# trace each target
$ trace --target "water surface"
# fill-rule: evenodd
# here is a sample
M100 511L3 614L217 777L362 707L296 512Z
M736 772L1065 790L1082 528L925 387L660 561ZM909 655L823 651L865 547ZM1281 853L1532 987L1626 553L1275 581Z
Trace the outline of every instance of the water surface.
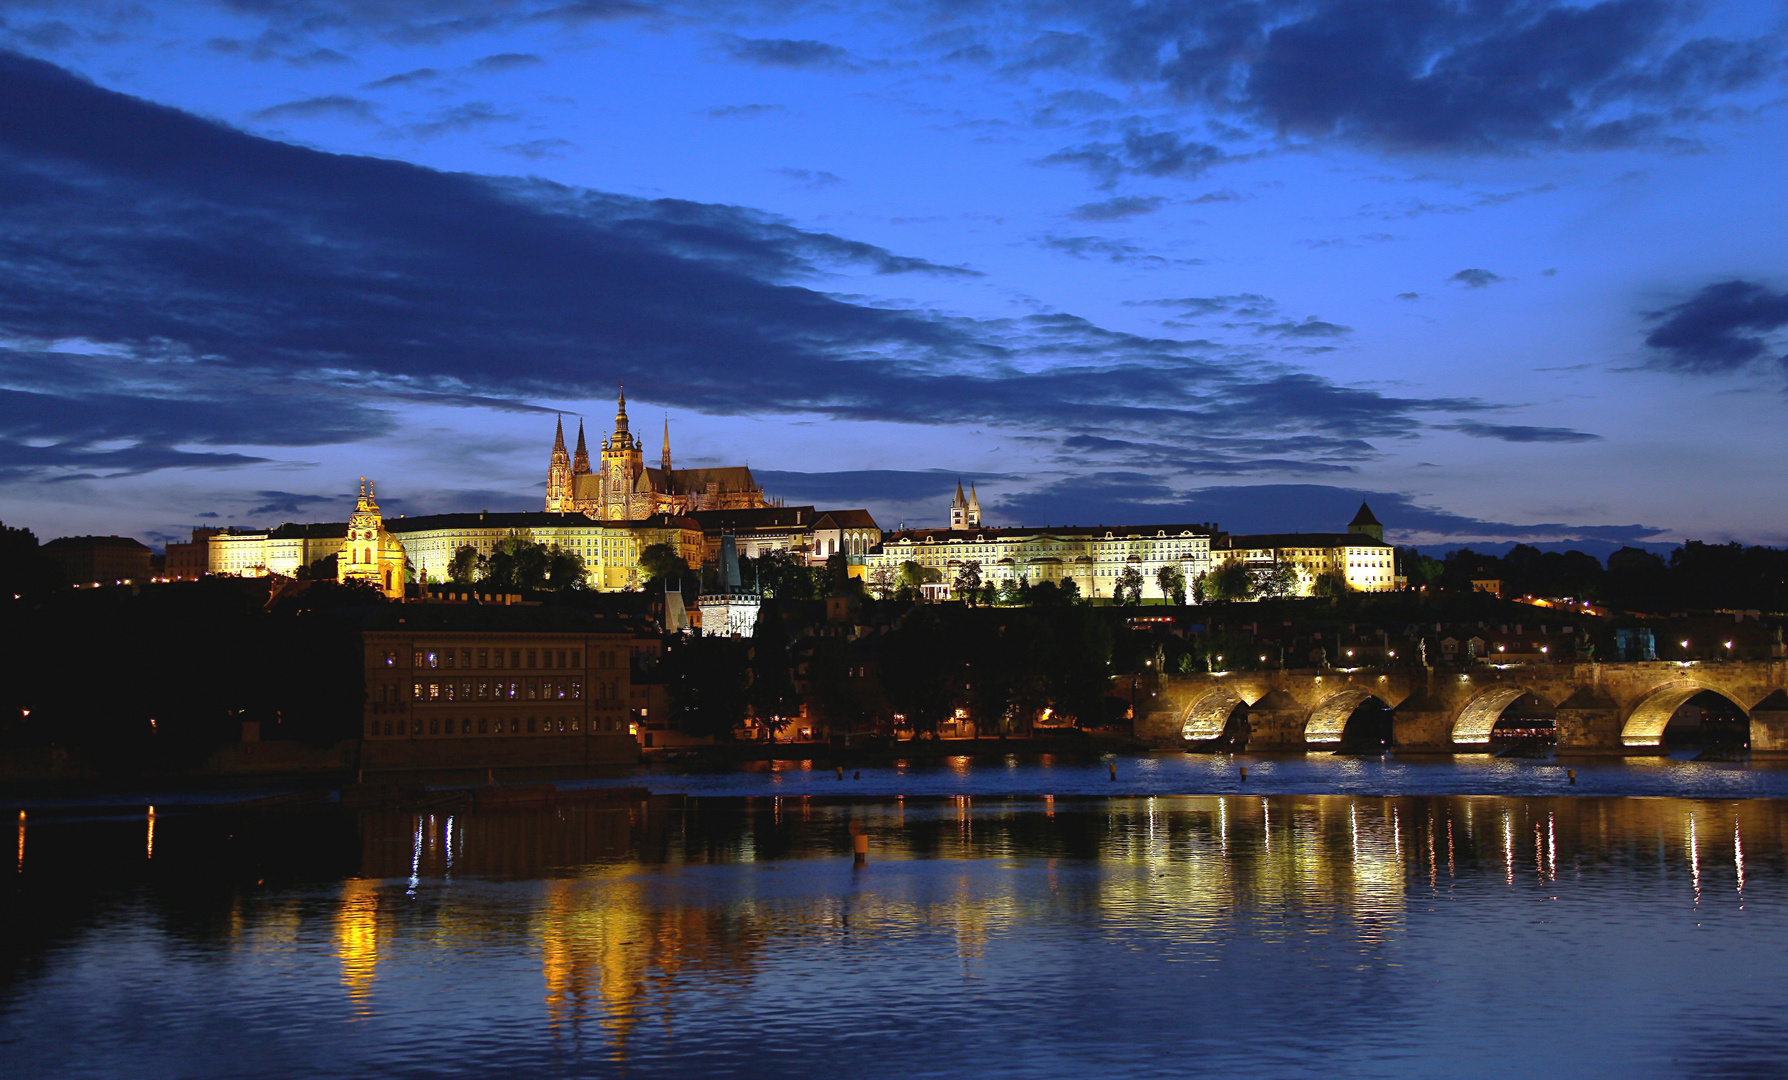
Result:
M259 815L189 809L124 820L35 818L23 828L0 939L0 1051L9 1075L56 1077L540 1076L1087 1077L1778 1076L1788 1038L1787 804L1767 799L1223 795L1134 797L1003 795L848 799L815 795L471 812ZM852 865L851 830L869 834L870 861Z

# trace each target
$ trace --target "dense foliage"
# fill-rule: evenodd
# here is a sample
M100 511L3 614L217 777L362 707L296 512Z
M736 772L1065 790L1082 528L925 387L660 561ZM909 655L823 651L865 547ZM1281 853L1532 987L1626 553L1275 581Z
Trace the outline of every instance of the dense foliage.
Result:
M14 664L0 688L0 745L70 746L105 772L122 773L191 767L219 746L237 739L242 721L259 721L266 736L326 745L357 735L363 697L358 613L384 602L371 586L324 581L289 583L270 595L268 580L212 578L194 583L59 593L49 601L8 600L0 644Z

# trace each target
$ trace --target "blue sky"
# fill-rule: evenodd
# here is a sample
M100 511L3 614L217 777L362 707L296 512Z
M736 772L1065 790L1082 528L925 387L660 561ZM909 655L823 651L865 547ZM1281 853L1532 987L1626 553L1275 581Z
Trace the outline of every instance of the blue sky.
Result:
M773 4L434 0L243 0L142 5L0 3L0 495L6 521L49 535L120 531L160 543L195 525L343 518L358 476L374 476L392 513L537 506L556 411L608 430L620 381L653 458L666 415L681 464L749 463L788 502L869 506L885 526L939 522L957 475L977 481L991 521L1013 524L1214 521L1234 530L1335 529L1369 496L1393 539L1430 545L1527 540L1595 549L1696 538L1785 544L1788 234L1779 191L1788 153L1788 40L1780 4L1335 2Z

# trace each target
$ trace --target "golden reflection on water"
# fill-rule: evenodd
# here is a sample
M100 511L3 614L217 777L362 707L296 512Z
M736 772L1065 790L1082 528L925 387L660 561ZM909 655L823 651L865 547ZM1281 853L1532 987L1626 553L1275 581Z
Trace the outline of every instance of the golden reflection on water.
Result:
M378 964L378 915L379 881L360 878L344 881L335 916L335 952L341 968L341 981L346 990L356 1018L370 1016L373 984Z
M1552 890L1613 858L1649 867L1661 889L1682 889L1682 867L1699 910L1704 870L1731 860L1739 902L1746 886L1746 841L1780 861L1788 811L1769 802L1713 803L1676 800L1210 796L1099 800L964 797L835 804L803 797L795 810L783 798L682 809L552 809L473 812L451 818L364 814L363 872L394 881L483 877L541 883L538 898L512 925L490 910L445 903L383 932L416 937L447 953L476 949L515 933L538 955L543 1019L552 1036L580 1049L594 1032L606 1057L624 1061L648 1017L654 1030L672 1031L681 1003L749 984L757 972L828 944L940 934L964 978L981 978L1003 938L1021 939L1030 926L1089 919L1120 939L1189 959L1215 959L1244 919L1268 939L1335 934L1361 952L1361 964L1395 964L1393 944L1406 930L1413 899L1449 894L1458 880L1485 879L1509 890ZM369 1016L380 954L379 881L359 879L343 885L334 928L342 981L357 1016ZM764 874L818 866L823 885L779 893ZM1698 816L1732 822L1731 849L1705 853ZM849 822L872 837L870 863L851 871Z

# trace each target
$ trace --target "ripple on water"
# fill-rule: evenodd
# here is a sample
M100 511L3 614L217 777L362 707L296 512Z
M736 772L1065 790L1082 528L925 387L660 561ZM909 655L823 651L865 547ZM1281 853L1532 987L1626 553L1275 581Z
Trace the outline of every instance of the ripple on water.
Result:
M16 1075L172 1077L429 1076L1170 1076L1303 1077L1752 1075L1775 1069L1788 1002L1788 804L1766 799L1262 794L1045 797L975 793L897 800L705 799L689 810L566 807L435 816L390 813L234 822L222 843L209 815L168 815L151 858L130 825L92 821L36 826L5 913L15 947L0 979L0 1038ZM1280 775L1386 776L1375 761L1333 767L1255 758ZM1160 757L1132 770L1172 786L1212 765ZM849 857L852 822L872 839L866 866ZM1033 764L1002 761L971 776L1024 774Z

